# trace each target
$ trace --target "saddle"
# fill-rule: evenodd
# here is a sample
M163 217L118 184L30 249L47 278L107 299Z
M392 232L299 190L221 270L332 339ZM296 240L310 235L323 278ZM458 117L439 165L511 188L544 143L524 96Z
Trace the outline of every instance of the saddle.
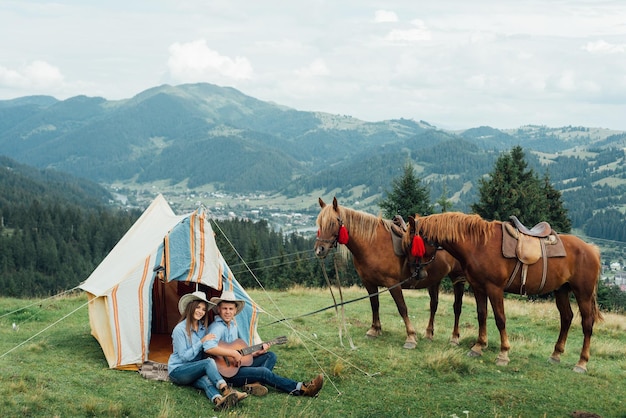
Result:
M407 227L406 223L400 215L395 215L390 224L391 236L394 252L398 257L402 257L406 256L406 252L402 244L404 234L406 231ZM415 289L417 285L417 281L427 277L427 272L420 268L419 274L403 281L401 287L403 289Z
M400 215L395 215L392 220L392 222L390 225L392 241L395 254L400 257L406 255L404 250L402 246L402 242L403 236L406 230L406 223Z
M530 229L523 225L516 216L510 216L510 222L503 222L503 237L502 248L503 256L507 258L517 258L518 261L515 268L510 277L505 289L511 285L521 266L521 278L522 284L520 290L520 294L525 294L525 288L528 266L534 264L541 259L543 260L543 268L541 284L538 293L541 293L546 281L547 267L547 258L552 257L561 257L566 255L563 245L557 233L553 230L548 222L541 222L537 224Z

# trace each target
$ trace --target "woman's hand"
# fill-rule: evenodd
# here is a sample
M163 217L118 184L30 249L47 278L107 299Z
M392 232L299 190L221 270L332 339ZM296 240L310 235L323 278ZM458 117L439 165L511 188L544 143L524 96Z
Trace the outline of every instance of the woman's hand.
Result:
M201 340L201 342L205 343L204 342L216 339L216 335L214 334L206 334Z

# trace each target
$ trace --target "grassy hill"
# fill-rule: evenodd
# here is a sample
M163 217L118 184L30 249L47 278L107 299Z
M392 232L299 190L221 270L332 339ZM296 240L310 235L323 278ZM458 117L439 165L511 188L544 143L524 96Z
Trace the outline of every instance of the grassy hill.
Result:
M381 295L381 318L384 335L371 341L363 337L372 319L367 299L345 306L348 333L358 349L350 349L346 333L341 346L334 310L265 327L277 318L293 317L332 305L328 290L293 289L285 292L250 291L251 297L267 310L262 316L259 332L264 340L287 334L290 343L272 348L279 356L277 373L307 380L319 372L326 373L325 385L318 399L291 397L271 390L267 397L246 399L232 411L214 413L207 398L192 388L145 380L137 372L109 370L99 345L90 334L85 294L46 300L0 299L0 413L4 416L48 417L53 416L162 417L219 416L257 417L261 416L288 417L348 416L355 417L569 417L575 411L587 411L603 417L622 417L626 415L626 405L621 394L626 393L626 320L623 315L605 314L605 321L595 326L588 374L577 374L571 370L578 359L582 338L578 315L571 329L566 352L558 366L547 362L558 333L558 314L553 303L506 300L507 326L511 343L511 364L506 367L495 367L499 339L491 313L489 320L489 347L481 359L465 356L477 333L474 299L466 294L461 323L461 346L450 346L448 341L453 319L451 295L441 295L434 342L419 338L416 350L402 350L405 335L404 326L388 293ZM411 319L420 334L427 325L428 297L426 291L406 291ZM364 289L350 288L343 291L346 300L364 296ZM19 331L12 331L12 322L19 326Z

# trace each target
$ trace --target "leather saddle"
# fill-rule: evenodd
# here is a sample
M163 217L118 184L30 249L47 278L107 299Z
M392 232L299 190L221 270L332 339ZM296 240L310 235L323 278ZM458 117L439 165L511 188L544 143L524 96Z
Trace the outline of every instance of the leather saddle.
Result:
M539 260L545 253L545 245L554 245L558 242L556 234L552 229L548 222L542 221L530 229L523 225L516 216L510 216L511 222L503 224L509 236L516 240L515 255L523 264L533 264Z
M395 254L400 257L406 255L404 250L402 246L402 242L404 234L406 230L406 223L400 215L395 215L392 220L390 225L392 241Z
M503 222L503 228L506 232L503 231L503 239L502 246L503 256L509 258L517 258L518 262L508 281L506 288L510 286L514 279L521 265L522 270L521 275L521 283L520 294L525 294L525 289L528 266L536 263L539 259L543 259L543 269L542 278L538 293L541 293L546 281L547 267L547 257L565 256L565 251L558 235L552 228L548 222L543 221L530 228L523 225L516 216L510 216L510 222Z

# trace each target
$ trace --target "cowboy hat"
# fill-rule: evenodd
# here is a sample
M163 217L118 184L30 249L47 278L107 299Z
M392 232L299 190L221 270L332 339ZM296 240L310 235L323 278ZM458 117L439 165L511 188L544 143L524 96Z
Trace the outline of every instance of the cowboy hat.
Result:
M236 308L237 310L235 315L239 313L244 308L245 304L245 300L236 299L234 292L230 291L222 291L221 297L211 297L210 302L214 304L213 310L217 313L217 308L220 302L231 302L236 304Z
M207 299L205 292L199 291L195 291L195 292L188 294L183 295L180 299L178 303L178 308L181 315L185 313L186 308L189 303L195 300L199 300L207 303L207 310L213 307L213 303Z

